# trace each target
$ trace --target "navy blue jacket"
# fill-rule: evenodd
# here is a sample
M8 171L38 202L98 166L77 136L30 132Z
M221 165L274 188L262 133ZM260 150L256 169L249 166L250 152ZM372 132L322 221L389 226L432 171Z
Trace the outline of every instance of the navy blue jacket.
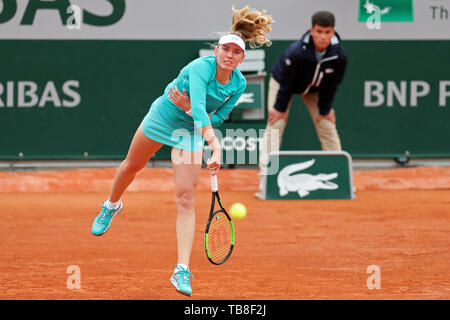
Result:
M301 39L291 44L277 60L272 69L272 77L280 83L280 88L276 100L274 108L281 112L285 112L288 106L289 101L294 93L304 94L315 92L319 92L319 114L326 115L330 112L338 85L342 82L345 73L347 62L347 56L341 44L339 35L336 33L327 49L323 58L318 62L315 53L315 49L312 36L308 32L303 35Z

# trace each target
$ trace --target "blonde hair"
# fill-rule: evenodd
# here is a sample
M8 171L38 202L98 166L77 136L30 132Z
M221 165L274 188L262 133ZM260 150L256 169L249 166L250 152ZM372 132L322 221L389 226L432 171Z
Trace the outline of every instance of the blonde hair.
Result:
M267 33L271 32L271 24L275 22L271 16L267 14L266 10L261 11L254 9L252 9L247 6L241 9L235 9L233 5L232 9L233 13L232 22L232 26L229 32L241 37L244 41L248 41L250 48L258 48L264 45L270 46L272 43Z

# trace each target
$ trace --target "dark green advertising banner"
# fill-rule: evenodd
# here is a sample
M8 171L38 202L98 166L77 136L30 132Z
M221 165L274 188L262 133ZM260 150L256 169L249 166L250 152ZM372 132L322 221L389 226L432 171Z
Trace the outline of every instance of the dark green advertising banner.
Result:
M235 1L181 0L159 1L107 0L91 1L79 0L0 0L0 160L35 159L124 159L134 133L153 102L186 64L199 57L201 49L211 49L210 45L218 40L218 33L229 31ZM246 74L248 86L231 115L218 131L227 164L256 164L266 123L267 86L272 66L285 49L310 28L313 13L325 8L335 15L335 28L348 55L348 68L333 103L337 118L337 126L343 147L353 158L402 157L450 157L450 140L448 134L450 127L450 0L360 0L346 1L324 0L247 0L244 5L265 10L275 19L270 36L274 43L251 57L249 48L245 62L256 67ZM321 150L314 126L300 96L296 95L293 100L288 123L281 146L282 150ZM170 149L164 146L154 157L158 159L169 159Z
M450 127L450 59L442 59L450 53L450 41L372 41L344 41L344 45L349 57L348 66L344 81L338 91L334 105L337 117L337 127L341 137L343 148L356 157L385 157L400 156L408 153L413 157L450 157L450 141L447 137ZM301 119L301 125L290 120L284 136L288 139L283 140L283 149L297 150L300 138L303 150L317 149L318 145L308 113L303 106L300 98L296 97L293 102L300 108L293 108L295 114L290 115L290 119ZM297 134L297 139L290 138Z
M414 9L413 0L359 0L359 14L358 21L362 22L366 22L374 14L378 14L381 22L409 22L413 21L414 15Z
M205 41L50 40L0 40L0 159L119 159L125 156L134 132L147 112L153 100L158 97L183 66L198 56L199 49L205 47ZM354 157L396 157L408 152L413 157L450 157L449 125L450 121L450 41L347 40L343 43L349 57L348 68L344 80L337 93L334 106L337 116L337 125L344 149ZM295 96L282 146L283 150L316 150L320 149L310 118L299 96ZM264 117L247 120L243 116L233 116L220 128L226 138L226 129L244 128L244 137L233 136L222 141L226 148L241 147L240 141L244 141L244 147L248 152L257 150L266 121ZM258 109L266 98L268 75L263 79L263 86L249 81L247 96L253 98L239 105L236 111ZM265 49L265 63L267 73L276 59L292 41L274 41L273 47ZM254 128L258 136L245 137L245 130ZM167 158L169 153L164 148L155 157Z

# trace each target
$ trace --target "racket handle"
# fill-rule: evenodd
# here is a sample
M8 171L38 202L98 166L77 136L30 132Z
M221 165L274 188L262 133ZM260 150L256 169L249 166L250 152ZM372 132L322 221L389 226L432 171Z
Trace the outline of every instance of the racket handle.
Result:
M217 173L216 175L212 175L210 176L211 178L211 186L212 192L214 192L218 191L218 186L217 177Z

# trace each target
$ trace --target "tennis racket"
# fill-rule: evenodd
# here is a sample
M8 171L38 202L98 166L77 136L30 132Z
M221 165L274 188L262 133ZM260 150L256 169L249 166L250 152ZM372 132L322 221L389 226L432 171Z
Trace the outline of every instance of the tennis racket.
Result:
M212 197L210 213L205 232L205 249L208 260L213 264L218 265L222 264L227 261L233 251L235 239L235 232L232 220L226 211L220 199L218 188L217 175L211 175L211 181ZM214 211L216 199L221 209Z

